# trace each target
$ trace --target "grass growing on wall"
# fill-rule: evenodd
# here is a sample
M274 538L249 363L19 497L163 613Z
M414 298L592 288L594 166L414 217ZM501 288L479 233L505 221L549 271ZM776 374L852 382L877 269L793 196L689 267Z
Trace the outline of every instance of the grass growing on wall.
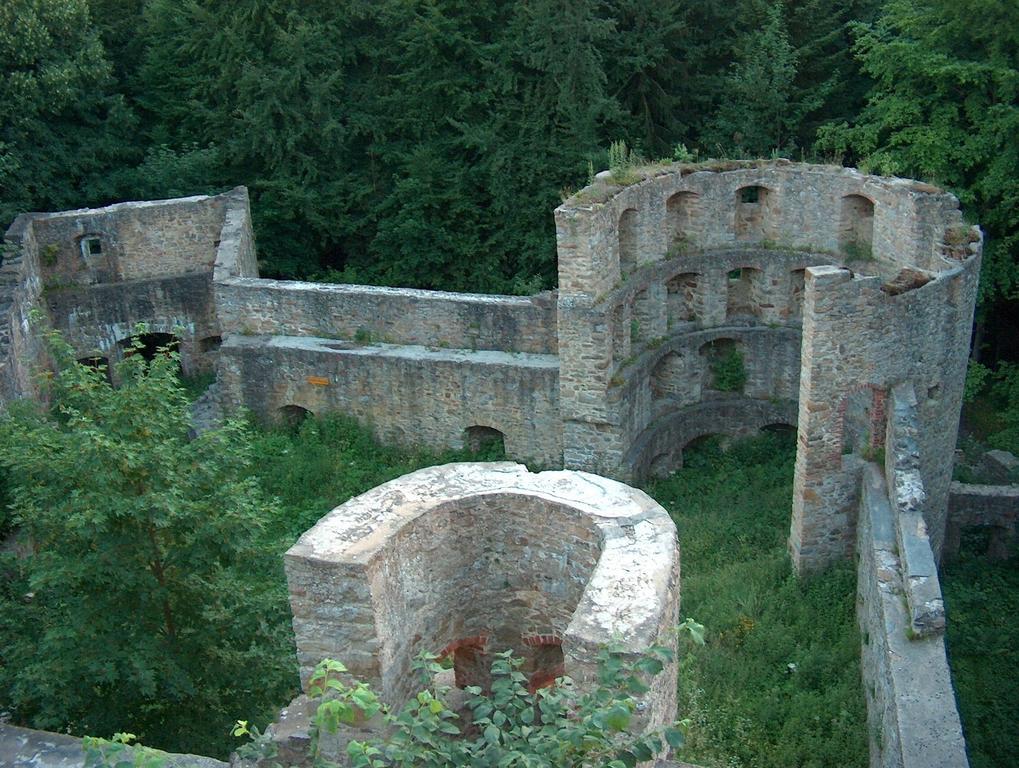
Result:
M1019 613L1019 559L1002 562L989 562L964 546L961 556L946 566L941 581L948 616L947 639L951 669L972 768L990 768L1019 765L1019 695L1019 623L1014 619Z
M794 578L786 551L795 447L791 438L764 435L723 450L714 442L685 452L685 467L667 479L653 484L648 492L668 509L677 523L682 550L682 616L692 616L708 628L708 645L693 650L682 665L679 696L680 716L692 718L693 726L681 759L706 766L774 768L867 765L866 714L859 668L860 641L854 614L855 571L849 562L803 581Z

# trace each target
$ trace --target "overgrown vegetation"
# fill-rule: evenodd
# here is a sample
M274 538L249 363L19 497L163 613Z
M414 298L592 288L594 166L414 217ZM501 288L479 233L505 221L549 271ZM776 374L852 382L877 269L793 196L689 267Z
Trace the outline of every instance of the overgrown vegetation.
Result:
M416 660L415 669L421 680L421 691L398 710L389 710L366 683L348 681L343 663L328 659L319 664L309 682L309 697L320 700L312 724L312 751L318 765L350 764L353 768L465 768L477 766L583 768L596 765L608 768L630 768L682 744L684 723L674 723L648 734L630 731L640 697L673 656L671 649L655 647L635 661L607 648L600 653L598 677L582 690L564 683L532 690L521 668L524 662L507 651L492 655L490 690L467 685L462 710L451 709L446 700L451 688L435 684L435 676L443 669L434 656L425 655ZM328 739L343 725L357 725L375 718L388 728L376 738L350 741L343 755L330 754ZM240 721L234 734L259 736ZM698 624L687 625L695 639L700 639Z
M803 581L794 577L786 551L794 444L791 438L769 434L722 449L716 440L684 451L684 468L666 480L654 483L648 491L669 510L677 524L683 553L683 611L708 627L708 645L686 657L681 670L680 711L692 721L683 759L704 766L809 767L867 765L865 706L859 671L859 637L855 619L855 572L849 562Z
M236 420L195 440L188 439L188 393L179 380L176 355L157 355L149 365L139 353L118 364L118 389L111 388L103 371L76 364L58 338L53 343L63 366L52 382L53 408L24 403L0 423L0 463L10 479L11 521L34 554L24 559L0 554L0 700L17 723L46 729L104 736L128 730L146 744L166 750L227 757L229 727L239 715L265 725L296 690L297 680L281 554L312 524L335 505L386 480L426 465L467 458L503 458L497 445L480 454L412 452L380 447L363 428L344 418L307 419L296 429L258 429Z
M983 549L978 541L967 542L964 537L960 558L946 565L941 582L948 616L947 641L953 679L972 768L994 768L1019 764L1019 740L1015 726L1019 719L1019 699L1014 695L1019 683L1019 626L1014 619L1019 611L1019 558L1001 562L990 562L974 553Z
M710 369L712 376L712 389L724 392L742 392L747 376L743 356L740 350L734 344L711 350Z
M993 448L1009 451L1019 456L1019 364L1002 362L995 371L971 360L967 373L964 414L964 420L973 437Z
M295 686L286 590L278 554L280 538L266 527L280 512L252 475L256 459L248 426L235 420L194 440L189 439L188 398L179 383L176 355L159 354L148 364L139 350L117 365L118 389L110 387L104 371L75 363L69 347L55 336L50 342L60 370L49 380L52 408L29 402L12 403L0 423L0 459L9 480L12 521L31 554L21 559L8 555L0 566L0 700L18 722L50 730L105 734L129 728L154 744L176 750L223 753L222 737L235 712L243 708L265 718Z

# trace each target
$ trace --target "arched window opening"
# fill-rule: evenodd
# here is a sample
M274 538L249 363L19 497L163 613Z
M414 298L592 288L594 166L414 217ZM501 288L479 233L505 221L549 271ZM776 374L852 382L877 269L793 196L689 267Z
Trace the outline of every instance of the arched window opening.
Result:
M703 361L703 389L719 392L732 393L743 393L747 379L747 375L742 347L736 340L729 338L720 338L702 345L700 355Z
M699 211L699 195L692 192L678 192L667 199L666 206L666 211L668 227L668 240L670 250L679 251L691 243L694 237L696 221Z
M503 432L491 427L476 425L467 428L464 432L463 442L465 446L471 453L500 458L505 456L505 441Z
M528 689L532 693L540 689L552 686L557 678L562 677L565 673L562 640L557 634L530 634L522 636L522 641L530 652L525 660L525 672L528 676Z
M668 325L670 329L680 323L697 321L697 303L698 275L694 273L682 273L669 280L666 285L667 293L666 297Z
M618 238L620 269L621 274L625 276L634 270L638 263L638 236L639 216L637 210L632 208L623 211L618 223Z
M285 427L292 429L296 429L307 419L314 415L307 409L297 405L289 404L278 409L277 414L277 421Z
M479 635L473 637L463 638L449 644L437 654L440 662L451 660L454 674L454 685L460 689L470 686L479 686L485 693L491 690L491 658L488 652L488 643L489 639L487 635Z
M764 287L763 274L761 270L748 267L742 267L729 272L727 278L727 293L726 316L729 320L741 318L746 319L760 317Z
M180 340L175 335L166 333L145 333L129 337L118 342L123 351L124 356L141 355L147 362L151 362L159 355L164 355L179 352Z
M683 356L676 352L668 352L657 364L651 373L651 390L653 401L677 396L683 393L685 386L684 378L685 366Z
M735 211L735 232L737 240L754 240L758 241L766 238L769 227L770 190L762 186L746 186L737 190Z
M848 195L842 198L841 213L839 224L839 249L847 261L865 261L873 258L873 236L874 202L860 195Z
M222 337L218 335L214 335L203 338L199 341L199 352L205 354L217 351L222 344Z

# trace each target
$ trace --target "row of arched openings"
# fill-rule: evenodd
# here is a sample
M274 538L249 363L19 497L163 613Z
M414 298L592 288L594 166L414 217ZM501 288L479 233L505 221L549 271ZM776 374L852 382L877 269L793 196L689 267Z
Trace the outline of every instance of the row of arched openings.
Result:
M734 204L733 230L737 240L756 242L776 239L778 222L775 191L763 186L749 185L737 189ZM874 202L862 195L852 194L841 198L838 229L838 245L841 254L849 259L870 257L873 245ZM699 194L687 191L674 193L666 202L666 221L669 250L673 251L696 239L703 212ZM640 214L636 208L627 208L621 214L617 225L620 268L624 275L636 269L640 262Z

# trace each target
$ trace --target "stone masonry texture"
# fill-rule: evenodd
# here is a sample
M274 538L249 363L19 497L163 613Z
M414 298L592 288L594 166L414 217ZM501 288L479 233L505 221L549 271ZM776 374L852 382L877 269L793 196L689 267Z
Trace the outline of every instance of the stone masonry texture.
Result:
M555 292L520 298L259 279L247 191L18 217L7 231L0 273L0 401L39 396L38 374L50 365L42 338L47 328L61 329L80 358L116 360L140 323L178 340L185 371L215 369L219 408L248 409L269 422L302 413L344 412L367 424L384 440L443 449L469 446L480 434L500 437L510 458L629 481L675 470L690 442L709 434L747 435L765 428L796 429L797 449L788 546L797 572L816 570L855 553L860 556L861 627L886 643L863 650L864 675L876 685L871 714L888 738L874 765L911 764L903 684L943 657L943 616L935 570L943 549L953 552L963 526L993 528L1001 555L1014 541L1015 499L1009 492L950 485L982 248L980 228L964 223L955 197L930 185L837 167L772 161L672 165L639 172L636 184L615 185L607 171L555 210L559 286ZM298 544L291 556L292 583L309 596L295 603L295 624L307 632L300 663L340 646L321 627L341 627L352 665L398 697L408 652L478 639L527 649L523 636L562 637L567 668L583 675L587 633L601 638L600 608L584 601L597 590L613 537L612 515L554 500L536 477L511 464L491 471L456 469L410 481L431 512L402 517L414 504L376 488L394 516L379 529L375 517L342 534L352 551L375 542L370 567L355 558L310 564ZM519 598L497 613L447 611L465 589L485 604L499 589L487 573L510 573ZM573 494L588 482L608 496L639 493L590 474L563 481ZM467 475L491 491L469 497L454 488ZM657 591L646 605L665 616L671 601ZM901 647L900 623L927 644ZM652 621L633 635L648 643L661 628ZM892 551L873 537L887 528L897 538ZM882 491L867 484L883 457ZM479 567L469 584L449 569ZM890 748L904 759L887 763ZM905 667L888 661L902 652ZM469 540L490 542L481 552Z
M963 223L955 198L929 185L834 167L774 161L669 166L646 173L634 184L616 187L607 173L555 210L560 288L528 298L259 279L246 191L19 217L7 233L8 253L0 272L0 389L5 399L36 394L33 372L47 365L38 330L48 325L62 330L81 358L117 359L138 322L179 339L185 371L216 367L223 408L246 408L270 422L297 411L343 411L370 425L381 439L442 449L464 447L479 428L501 436L508 457L631 480L679 467L685 445L709 433L744 434L781 425L799 432L789 547L796 569L812 570L849 555L854 546L861 466L883 448L888 393L898 384L911 383L918 401L917 445L927 497L922 512L936 559L944 538L950 477L982 243L979 229ZM741 375L727 379L719 372L735 363Z
M676 646L674 627L678 621L680 562L675 527L667 512L642 492L600 476L570 471L529 472L525 467L507 462L454 464L420 470L376 488L330 511L287 552L285 559L302 681L306 683L317 661L326 656L341 659L356 677L372 682L389 703L401 703L417 690L410 664L420 651L438 652L467 638L488 652L510 649L526 657L536 645L534 638L548 637L562 647L565 673L582 685L596 678L598 649L613 640L635 655L652 645ZM642 709L647 724L656 728L671 722L675 708L676 665L673 661L655 680Z

